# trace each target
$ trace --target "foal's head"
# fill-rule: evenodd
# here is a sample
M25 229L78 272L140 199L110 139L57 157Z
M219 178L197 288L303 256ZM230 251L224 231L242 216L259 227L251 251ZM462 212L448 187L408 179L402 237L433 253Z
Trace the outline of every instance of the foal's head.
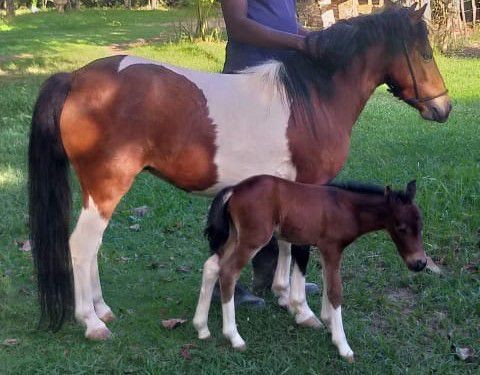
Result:
M415 11L416 4L409 8L401 8L395 11L403 14L403 25L397 25L402 31L396 47L397 51L387 69L385 83L389 86L389 90L397 97L418 110L424 119L442 122L447 120L452 107L443 79L435 62L432 49L428 39L428 29L423 17L427 4Z
M427 262L422 241L422 220L420 212L418 208L413 201L416 193L416 183L413 181L408 184L405 192L392 191L388 186L385 190L385 194L388 205L388 216L386 229L395 243L400 254L410 270L415 271L420 271L424 269Z

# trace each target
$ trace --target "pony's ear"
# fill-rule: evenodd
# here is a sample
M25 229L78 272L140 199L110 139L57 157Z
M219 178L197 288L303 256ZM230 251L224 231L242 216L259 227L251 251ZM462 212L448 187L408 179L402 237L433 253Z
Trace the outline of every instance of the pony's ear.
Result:
M394 1L390 0L385 0L384 3L384 7L387 8L391 8L396 6L396 3Z
M407 184L406 191L406 196L407 196L409 200L413 201L415 197L416 191L416 180L413 180Z
M417 4L416 3L409 8L410 12L410 17L412 21L412 22L416 23L421 21L425 12L427 5L427 3L423 5L420 9L416 10L415 9Z
M390 196L391 192L392 191L390 186L386 186L384 190L384 194L386 197Z

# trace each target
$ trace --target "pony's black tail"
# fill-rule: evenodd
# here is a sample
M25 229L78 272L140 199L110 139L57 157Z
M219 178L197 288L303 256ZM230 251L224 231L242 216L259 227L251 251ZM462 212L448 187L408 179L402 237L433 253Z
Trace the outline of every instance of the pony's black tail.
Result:
M38 281L38 292L41 311L40 325L54 331L60 329L65 320L71 317L74 306L74 295L72 269L68 240L71 202L71 195L69 183L69 164L61 139L59 125L60 117L64 103L70 90L71 77L70 73L59 73L50 77L43 85L35 105L32 120L30 137L28 161L29 181L29 205L30 227L34 265Z
M232 187L226 187L217 194L213 200L209 210L207 224L204 233L209 242L211 254L218 253L218 252L228 239L230 231L230 215L228 211L227 204L232 192Z

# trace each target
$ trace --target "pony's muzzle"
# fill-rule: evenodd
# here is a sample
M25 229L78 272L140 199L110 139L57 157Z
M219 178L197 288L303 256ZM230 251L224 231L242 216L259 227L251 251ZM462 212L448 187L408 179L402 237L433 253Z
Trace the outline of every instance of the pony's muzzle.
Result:
M436 98L424 104L425 109L420 113L424 119L437 122L442 123L446 122L452 109L451 99L446 95L438 98Z

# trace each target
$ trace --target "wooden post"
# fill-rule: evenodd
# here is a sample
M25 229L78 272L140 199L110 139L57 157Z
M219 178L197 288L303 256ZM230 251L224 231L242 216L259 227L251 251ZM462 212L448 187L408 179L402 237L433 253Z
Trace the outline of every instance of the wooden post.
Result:
M14 1L12 0L6 0L6 12L7 18L13 18L15 15L15 10Z
M358 16L358 11L359 5L358 0L352 0L352 16L354 17Z

